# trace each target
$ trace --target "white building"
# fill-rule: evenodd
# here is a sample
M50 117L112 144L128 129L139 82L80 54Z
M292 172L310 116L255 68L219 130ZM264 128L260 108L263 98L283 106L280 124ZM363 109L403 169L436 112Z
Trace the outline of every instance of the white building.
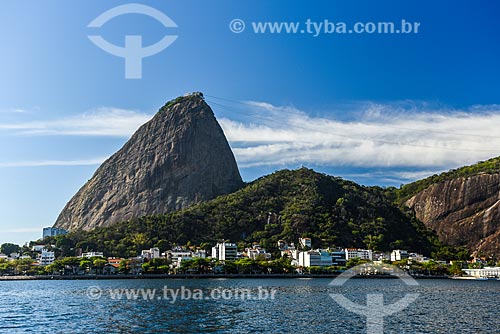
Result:
M247 257L254 260L260 257L260 258L267 259L271 259L271 254L266 252L266 250L261 248L259 245L254 245L252 246L254 247L245 249L245 254L246 252Z
M316 266L325 267L332 266L332 255L328 251L324 250L312 250L310 251L304 251L299 253L298 260L298 265L303 267L307 267Z
M408 259L418 262L429 262L430 260L430 258L424 256L424 255L416 253L409 253L409 255Z
M82 256L81 254L80 258L84 258L99 257L104 257L104 256L103 252L85 252L87 253L82 253Z
M404 259L408 259L409 257L408 251L404 250L399 250L399 249L397 250L393 250L391 253L391 261L399 261Z
M48 246L46 245L34 245L32 248L33 251L36 252L40 252Z
M188 251L174 251L170 250L166 252L166 256L172 263L172 267L175 268L180 268L182 262L184 261L191 260L195 258L206 258L206 251L204 250Z
M40 253L39 261L40 265L45 266L52 264L55 260L55 256L54 252L45 250L42 250L41 255Z
M299 240L299 244L302 246L300 247L307 248L305 247L310 248L312 247L312 243L310 238L300 238Z
M9 257L5 254L1 253L0 255L0 259L7 260L8 260Z
M493 277L500 278L500 267L486 267L482 269L463 269L463 271L466 275L467 276L479 278L491 278Z
M153 259L160 258L160 249L155 247L148 250L142 250L141 255L144 258Z
M52 227L45 227L47 228L43 228L42 237L42 238L49 237L53 237L59 235L63 235L68 233L69 232L63 229Z
M212 257L221 261L231 260L232 261L236 260L237 256L237 248L236 244L232 243L227 243L223 242L225 243L217 243L216 246L212 247Z
M193 255L192 252L188 251L169 251L167 252L167 256L172 262L172 267L176 268L180 268L183 261L185 261L193 259Z
M347 248L349 249L345 249L346 261L350 260L351 259L358 258L362 260L370 260L370 262L373 258L372 250Z

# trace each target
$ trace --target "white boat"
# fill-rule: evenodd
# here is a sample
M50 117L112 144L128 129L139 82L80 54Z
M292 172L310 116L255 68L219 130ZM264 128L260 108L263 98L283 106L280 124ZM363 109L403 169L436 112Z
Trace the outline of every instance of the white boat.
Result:
M451 277L452 279L461 280L482 280L480 281L487 280L500 280L500 278L492 277L483 277L465 276L454 276L456 277Z

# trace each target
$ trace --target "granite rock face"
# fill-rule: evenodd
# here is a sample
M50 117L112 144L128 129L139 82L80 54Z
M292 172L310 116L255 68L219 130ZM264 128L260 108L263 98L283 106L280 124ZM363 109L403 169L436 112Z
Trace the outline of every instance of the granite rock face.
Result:
M201 93L195 93L173 100L162 107L152 120L142 126L121 149L101 165L92 177L67 204L60 214L54 226L70 230L88 230L141 216L160 214L185 208L195 203L212 199L220 195L230 193L242 187L243 183L234 157L224 134L211 109L205 102Z
M457 178L431 185L408 200L406 204L409 208L413 209L417 218L430 228L437 232L441 240L451 245L463 245L468 247L477 255L500 258L500 174L480 174L474 176Z

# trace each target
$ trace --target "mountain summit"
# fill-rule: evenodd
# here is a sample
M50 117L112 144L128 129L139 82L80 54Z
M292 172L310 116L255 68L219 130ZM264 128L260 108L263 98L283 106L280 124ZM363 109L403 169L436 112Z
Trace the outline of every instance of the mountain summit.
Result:
M201 93L192 93L168 102L150 121L140 127L137 131L123 147L100 166L92 177L67 204L60 214L54 226L70 230L88 230L147 215L161 214L185 208L195 203L208 200L241 188L243 184L235 159L223 132L211 109L206 103Z

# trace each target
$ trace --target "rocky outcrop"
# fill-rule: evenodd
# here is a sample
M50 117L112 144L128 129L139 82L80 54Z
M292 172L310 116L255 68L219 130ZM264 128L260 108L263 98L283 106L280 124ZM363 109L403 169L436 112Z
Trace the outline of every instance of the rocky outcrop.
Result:
M101 165L92 177L69 202L60 214L54 226L70 230L82 229L87 230L142 216L160 214L185 208L196 203L214 198L219 195L232 192L244 186L236 162L222 130L209 106L205 102L201 93L196 93L173 100L162 107L152 120L142 126L121 149Z
M409 199L405 205L414 210L416 217L428 227L436 231L442 241L454 246L464 245L470 248L477 255L500 258L500 174L483 174L457 178L433 184Z

